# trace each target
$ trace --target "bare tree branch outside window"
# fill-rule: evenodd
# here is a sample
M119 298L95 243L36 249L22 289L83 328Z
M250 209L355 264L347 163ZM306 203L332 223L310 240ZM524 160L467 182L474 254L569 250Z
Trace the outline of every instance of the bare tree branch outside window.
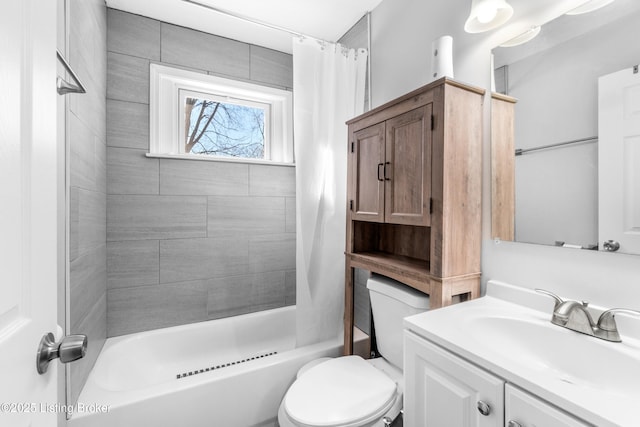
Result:
M185 153L204 154L230 157L253 158L264 158L265 130L265 111L261 108L196 98L187 97L185 105Z

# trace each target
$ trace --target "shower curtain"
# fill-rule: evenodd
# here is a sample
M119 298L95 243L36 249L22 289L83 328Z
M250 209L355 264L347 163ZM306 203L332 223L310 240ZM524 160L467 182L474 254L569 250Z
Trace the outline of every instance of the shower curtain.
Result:
M309 38L295 38L293 42L294 126L296 173L296 234L297 345L302 346L338 337L342 333L344 302L344 259L346 223L347 129L345 121L363 112L367 51L363 49L355 50Z

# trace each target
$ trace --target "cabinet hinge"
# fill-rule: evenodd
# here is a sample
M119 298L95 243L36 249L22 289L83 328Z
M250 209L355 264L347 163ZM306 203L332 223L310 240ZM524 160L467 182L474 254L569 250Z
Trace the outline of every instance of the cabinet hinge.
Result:
M432 214L433 212L433 198L430 198L429 201L429 213Z
M435 128L435 116L432 114L430 118L430 124L431 130L434 130Z
M349 205L350 210L353 211L353 200L350 200Z
M355 150L355 143L353 140L351 143L351 148L350 150L352 154Z

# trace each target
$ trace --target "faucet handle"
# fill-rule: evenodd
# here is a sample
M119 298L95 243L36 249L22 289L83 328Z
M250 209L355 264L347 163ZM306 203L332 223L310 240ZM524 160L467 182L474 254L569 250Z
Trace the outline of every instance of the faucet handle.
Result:
M542 294L552 297L555 301L555 305L554 309L559 308L557 307L565 302L557 295L552 292L543 289L537 288L536 287L535 291Z
M597 327L604 333L608 335L609 340L617 342L621 342L615 319L615 314L619 313L637 316L640 316L640 311L633 310L629 309L618 308L614 308L606 311L601 314L599 318L597 323Z

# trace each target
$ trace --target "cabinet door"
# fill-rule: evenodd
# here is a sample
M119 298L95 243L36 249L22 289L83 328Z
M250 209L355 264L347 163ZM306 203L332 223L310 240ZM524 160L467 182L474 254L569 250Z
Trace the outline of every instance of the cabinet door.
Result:
M509 384L505 385L505 427L587 427L589 425L537 398Z
M352 220L384 222L384 188L385 124L381 123L355 132L353 138L354 148L351 159L352 187L351 192L354 204L351 216Z
M404 363L405 393L404 398L404 421L406 426L437 427L494 427L503 426L504 406L504 381L442 349L409 331L404 331L405 356Z
M406 113L386 121L385 201L385 221L389 223L426 226L430 225L431 169L431 125L432 103Z

